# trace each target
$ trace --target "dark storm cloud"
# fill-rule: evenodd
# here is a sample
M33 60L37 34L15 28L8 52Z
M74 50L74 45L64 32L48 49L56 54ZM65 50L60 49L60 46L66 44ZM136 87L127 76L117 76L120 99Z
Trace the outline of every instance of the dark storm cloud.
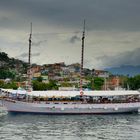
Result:
M132 65L137 66L135 65L140 65L140 60L139 62L140 58L140 48L138 48L132 51L128 51L118 54L114 56L109 56L105 55L97 58L99 60L101 60L105 67L119 66L124 65Z
M75 43L76 41L80 41L81 39L77 36L75 35L70 38L70 43Z
M101 29L108 30L106 29L121 30L140 30L140 20L139 16L140 10L140 1L138 0L1 0L0 3L0 11L4 13L6 10L6 14L1 18L0 19L0 26L6 27L8 26L12 26L17 28L25 23L22 21L45 22L51 24L58 25L67 26L75 28L81 27L83 19L87 19L87 29L94 29L96 30ZM8 11L11 15L12 16L8 16Z
M21 56L17 56L22 52L20 47L16 50L9 49L13 42L21 42L22 38L27 42L25 35L27 33L28 34L30 30L30 22L33 22L33 46L42 46L33 50L36 52L40 52L41 54L37 53L31 55L35 56L39 56L39 63L47 61L45 60L47 52L50 55L50 60L56 61L61 60L59 54L69 51L72 57L78 58L79 57L76 52L74 47L71 51L65 49L67 45L70 46L74 45L68 43L76 43L77 40L79 42L78 33L71 33L71 35L59 35L64 32L68 33L72 31L82 31L83 25L83 20L86 19L86 38L86 42L87 50L89 50L87 57L88 65L93 65L94 63L100 66L118 66L124 64L131 64L135 65L139 64L139 55L140 57L139 49L135 49L139 44L139 39L135 36L139 36L140 26L140 0L0 0L0 27L1 33L0 40L2 46L3 44L2 50L8 50L8 53L10 53L21 58L28 57L28 54L21 54ZM94 54L98 57L98 60L93 59L90 52L98 52L99 49L102 49L107 55L99 53ZM47 51L44 47L46 42L46 38L49 41ZM25 46L25 44L17 43L13 44L13 46ZM123 52L115 56L107 56L109 54L113 54L118 52ZM130 50L135 50L130 52L124 50L124 47L126 47ZM95 48L93 47L97 45L99 47ZM51 57L52 56L52 52L55 57ZM71 62L70 58L68 62ZM27 39L29 36L27 34ZM40 43L44 43L43 45ZM99 59L99 63L97 62Z

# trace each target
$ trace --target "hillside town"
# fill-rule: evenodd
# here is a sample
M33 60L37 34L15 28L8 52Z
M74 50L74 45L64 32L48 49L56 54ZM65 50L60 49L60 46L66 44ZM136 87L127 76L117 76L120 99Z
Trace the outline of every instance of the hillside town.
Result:
M59 62L61 63L48 64L40 65L36 64L32 64L31 67L31 77L33 90L77 90L79 89L80 73L80 64L78 63L67 65L63 62ZM112 90L125 88L126 89L139 89L139 83L140 79L139 75L137 75L133 78L128 76L122 75L114 75L109 72L110 71L95 69L83 68L83 72L82 76L83 82L83 88L86 90ZM29 73L28 68L28 63L25 62L14 58L9 58L7 54L3 52L0 52L0 88L12 88L17 89L15 88L21 87L25 88L28 83L28 77Z
M40 82L48 84L51 81L55 81L57 85L59 90L76 90L79 88L80 70L80 65L79 63L75 63L70 65L67 65L63 62L60 63L48 64L43 65L43 66L33 64L31 68L32 80L33 81L39 80ZM97 70L93 69L91 70L87 68L84 68L83 71L83 87L88 90L93 89L97 89L97 87L94 87L94 84L96 84L96 80L98 82L102 81L102 82L99 88L101 90L105 90L110 89L108 90L113 90L123 84L122 82L123 82L121 77L111 75L108 71L101 70ZM27 74L23 74L22 76L22 80L23 79L28 76L29 71ZM26 83L25 82L21 82L20 84L21 86L25 86ZM90 85L93 80L93 85L90 86Z

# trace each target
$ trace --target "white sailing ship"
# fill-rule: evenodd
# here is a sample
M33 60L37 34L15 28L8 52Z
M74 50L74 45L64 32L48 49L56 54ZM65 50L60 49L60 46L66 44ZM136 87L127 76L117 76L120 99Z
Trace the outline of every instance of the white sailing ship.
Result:
M8 112L21 113L25 113L46 114L102 114L123 113L130 113L137 112L140 107L140 93L137 91L85 91L83 96L79 96L79 91L33 91L29 93L28 93L21 91L17 91L19 92L12 90L9 91L5 90L1 92L4 93L8 94L8 98L4 98L2 101L3 106L6 107L6 108ZM34 98L38 97L38 99Z
M2 105L6 108L8 112L17 113L26 113L45 114L102 114L123 113L130 113L137 112L140 107L140 93L139 91L121 90L123 91L118 90L114 91L83 91L82 86L82 82L83 62L84 46L85 30L85 26L84 29L82 39L82 47L81 66L81 70L80 87L80 91L29 91L31 92L20 90L9 90L1 89L1 93L2 95L1 99ZM31 42L31 37L32 33L30 34L29 43L29 67L30 65ZM29 73L29 85L31 85L31 73Z

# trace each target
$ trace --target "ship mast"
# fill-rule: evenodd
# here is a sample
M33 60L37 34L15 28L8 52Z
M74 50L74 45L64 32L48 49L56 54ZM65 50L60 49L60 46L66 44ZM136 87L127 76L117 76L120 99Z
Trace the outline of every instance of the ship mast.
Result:
M30 31L29 42L29 52L28 63L29 67L28 80L28 87L29 85L28 90L31 90L31 51L32 39L31 41L32 37L32 22L31 25Z
M82 96L84 94L83 91L83 86L82 88L83 82L83 68L84 54L84 46L85 32L85 21L84 19L84 23L82 37L82 45L81 56L81 60L80 73L80 95Z

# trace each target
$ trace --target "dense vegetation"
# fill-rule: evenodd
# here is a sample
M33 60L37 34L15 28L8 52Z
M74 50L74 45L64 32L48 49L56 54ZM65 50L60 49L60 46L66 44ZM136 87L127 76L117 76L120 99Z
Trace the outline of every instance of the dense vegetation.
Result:
M57 87L56 81L54 81L50 80L49 83L42 83L41 81L37 80L32 82L33 90L58 90L58 85Z
M6 83L4 81L0 80L0 88L9 89L17 89L18 87L15 82L12 82L8 83L10 82Z
M2 69L0 69L0 79L4 79L8 78L13 79L15 78L16 72L14 71Z
M125 81L124 86L127 90L128 88L132 90L139 90L140 88L140 75L137 75L133 77L128 77Z
M94 77L89 77L88 80L90 80L90 83L84 86L84 88L87 88L93 90L101 90L103 85L104 85L104 79L102 78L96 77L92 78Z
M33 88L33 90L58 90L58 88L59 86L58 86L56 81L50 80L49 83L42 83L42 78L40 77L38 78L36 78L38 79L32 82ZM104 82L103 78L94 77L96 78L92 79L94 78L91 79L89 84L83 86L83 88L87 88L91 90L101 90L104 83ZM60 86L64 87L72 87L73 85L73 84L66 82L68 81L63 81L65 82L62 82ZM74 86L78 87L78 85L76 85Z
M18 77L15 77L19 75L17 74L21 74L26 73L28 65L28 64L20 60L12 58L9 58L7 54L4 52L0 52L0 79L4 79L9 78L13 80Z

